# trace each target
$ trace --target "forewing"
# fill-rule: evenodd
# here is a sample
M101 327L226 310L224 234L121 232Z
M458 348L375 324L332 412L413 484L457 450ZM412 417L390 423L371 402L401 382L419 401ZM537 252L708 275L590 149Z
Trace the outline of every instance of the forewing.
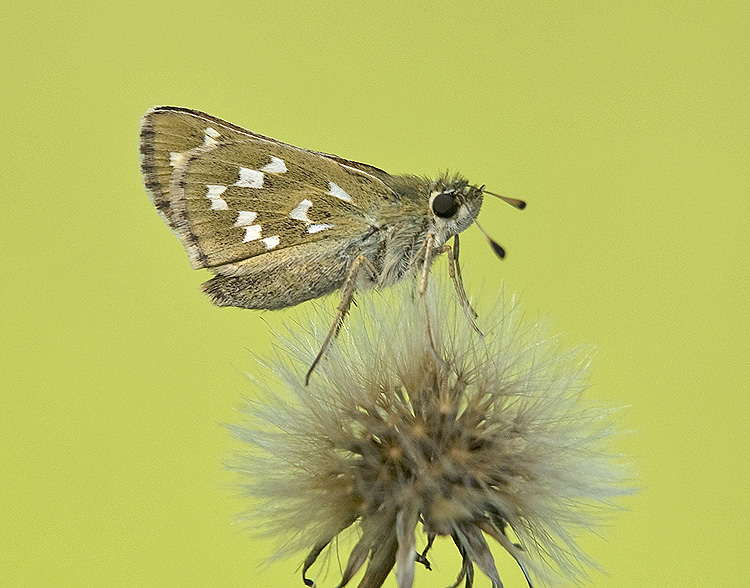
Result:
M395 195L376 175L386 173L375 168L329 155L295 147L249 131L203 113L172 107L158 107L145 114L141 127L141 164L147 189L156 207L184 245L194 268L213 267L236 262L274 250L292 247L330 237L355 238L368 232L376 221L375 212L385 201L395 202Z

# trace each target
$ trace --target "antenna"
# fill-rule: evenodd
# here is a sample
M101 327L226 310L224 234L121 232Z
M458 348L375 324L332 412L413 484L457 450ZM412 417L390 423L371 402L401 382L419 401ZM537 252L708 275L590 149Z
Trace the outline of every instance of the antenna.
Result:
M475 218L475 223L492 248L495 254L502 260L505 256L505 249L501 246L489 236L481 226Z
M522 211L526 206L526 202L521 200L501 195L487 191L482 190L484 194L485 193L494 196L500 199L514 207Z

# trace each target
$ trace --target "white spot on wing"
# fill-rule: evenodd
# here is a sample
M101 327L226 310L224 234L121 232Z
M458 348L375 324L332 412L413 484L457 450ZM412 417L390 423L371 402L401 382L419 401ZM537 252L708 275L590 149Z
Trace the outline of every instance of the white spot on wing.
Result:
M254 188L258 189L263 187L263 183L264 175L262 171L255 170L243 167L239 167L239 180L234 185L242 187Z
M248 242L253 241L259 239L262 231L262 226L258 225L245 226L246 232L242 242Z
M289 214L290 218L304 222L308 224L312 221L307 217L307 212L313 204L309 199L303 199Z
M275 156L271 156L271 162L263 167L262 166L261 171L270 173L274 173L278 174L287 172L287 168L283 160Z
M206 197L211 201L211 210L227 210L229 205L220 197L226 189L227 187L223 185L206 185L207 190Z
M329 191L328 193L344 201L348 202L352 202L352 197L347 193L339 186L333 182L329 181Z
M218 144L217 138L220 136L220 133L211 127L207 127L204 132L204 146L214 146Z
M307 227L307 232L313 234L333 227L335 225L322 223L323 224L312 224Z
M170 152L170 165L175 168L182 165L185 159L185 154L176 152Z
M257 217L257 213L250 211L239 211L237 220L234 225L239 227L251 225Z
M262 239L262 241L268 250L275 248L279 244L280 240L279 236L271 236L273 237L269 237Z

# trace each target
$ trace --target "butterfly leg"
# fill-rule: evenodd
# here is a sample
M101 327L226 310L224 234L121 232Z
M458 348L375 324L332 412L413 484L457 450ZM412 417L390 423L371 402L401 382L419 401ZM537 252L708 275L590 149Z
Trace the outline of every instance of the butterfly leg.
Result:
M441 247L437 250L438 254L448 252L449 268L449 274L454 284L461 305L473 329L481 336L483 336L474 319L478 316L470 304L464 289L460 268L458 261L459 247L458 235L454 235L454 248L446 244ZM422 279L421 277L419 292L421 297L425 294L427 287L427 282L431 263L430 261L435 250L434 245L434 235L430 234L426 238L424 246L425 252ZM428 316L428 332L430 327Z
M422 276L420 282L419 291L420 297L425 295L427 288L427 283L433 255L434 248L435 235L429 233L425 239L424 248L425 251Z
M455 284L460 297L464 300L472 317L477 319L478 315L471 306L469 302L463 286L462 275L461 269L459 263L459 237L457 233L454 237L454 244L452 252L450 246L446 246L450 255L449 257L451 262L455 261L455 276L456 280Z
M419 290L420 297L424 297L427 289L427 283L432 260L435 249L434 245L435 237L433 234L428 234L425 240L424 248L425 250L423 269ZM440 355L435 347L429 311L429 305L425 304L426 328L429 345L429 349L435 360L446 370L450 370L450 367Z
M376 269L366 257L360 255L353 262L346 279L342 287L342 292L340 300L333 323L323 343L321 348L305 376L305 385L307 386L312 373L332 341L337 335L345 317L352 303L359 273L364 268L368 270L374 279L378 276Z
M447 244L443 246L443 251L448 252L449 268L449 274L453 282L462 307L473 329L481 336L484 336L475 321L478 315L471 306L464 289L458 257L459 255L459 240L458 235L454 235L454 248Z

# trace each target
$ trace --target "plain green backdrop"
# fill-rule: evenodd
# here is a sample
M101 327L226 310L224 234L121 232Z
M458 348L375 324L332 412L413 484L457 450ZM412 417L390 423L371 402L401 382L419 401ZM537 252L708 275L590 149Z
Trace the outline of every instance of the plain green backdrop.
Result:
M530 316L548 315L567 343L597 345L591 396L626 407L621 426L630 432L621 449L633 457L641 490L602 534L583 543L608 573L592 577L598 588L747 585L750 482L748 372L750 197L750 10L746 2L240 2L6 3L2 10L2 206L0 234L3 245L0 443L0 586L300 587L296 559L263 565L273 548L231 521L245 507L221 461L238 445L219 424L237 421L241 397L254 395L242 372L256 370L254 356L270 350L270 334L289 315L213 308L197 289L206 276L190 270L183 250L148 202L138 170L137 134L140 115L155 103L193 107L287 142L373 164L395 173L433 174L450 167L489 189L528 200L524 213L488 199L480 221L510 252L505 262L497 261L474 228L462 239L464 273L470 295L489 298L502 284L520 294ZM417 587L449 585L459 566L448 547L433 572L417 571ZM507 588L525 585L517 569L503 567ZM336 585L335 568L322 586Z

